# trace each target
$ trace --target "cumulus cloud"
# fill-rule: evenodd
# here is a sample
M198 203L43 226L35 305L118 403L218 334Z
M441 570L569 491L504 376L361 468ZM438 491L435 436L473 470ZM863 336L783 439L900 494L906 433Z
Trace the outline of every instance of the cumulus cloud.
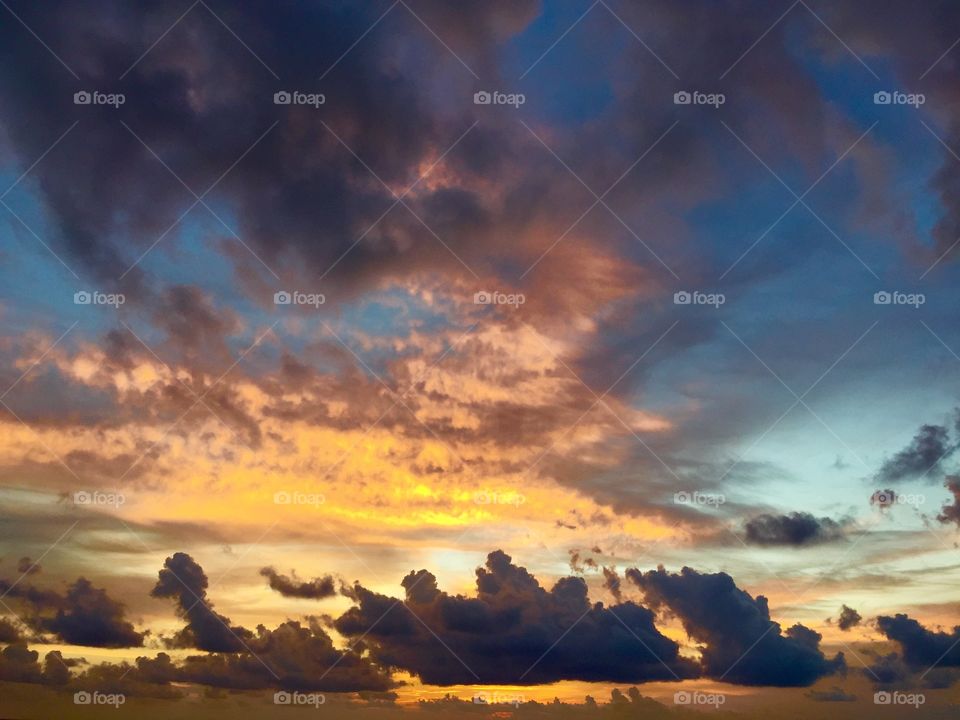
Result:
M186 553L178 552L166 559L156 584L150 593L154 597L175 599L178 614L187 621L187 625L168 641L172 647L189 647L216 652L240 652L254 635L244 627L232 626L229 619L217 613L207 598L208 579L201 566Z
M859 625L862 620L862 616L855 609L851 608L844 604L841 609L837 622L838 628L842 631L847 631Z
M701 649L703 671L706 676L747 685L804 686L846 667L842 653L828 660L819 648L821 635L799 623L782 632L779 624L771 620L767 600L764 596L753 597L736 586L732 578L725 573L702 574L685 566L680 573L670 573L661 567L654 571L642 572L636 569L627 569L626 576L637 585L654 609L665 608L679 618L689 636L703 645Z
M15 642L0 650L0 680L15 682L38 683L53 686L57 686L65 684L69 677L67 665L59 651L51 651L46 654L42 666L39 662L39 652L30 649L24 644L20 642Z
M793 512L786 515L763 514L749 520L745 525L746 542L763 546L789 546L798 547L834 541L845 538L845 526L829 517L818 518L807 512Z
M586 582L580 577L564 577L548 591L524 568L514 564L509 556L499 550L489 554L485 566L476 570L477 597L452 596L438 588L435 576L425 570L410 573L401 581L407 595L400 600L370 591L357 583L351 591L358 604L334 621L334 627L344 636L363 639L370 648L371 656L383 665L409 670L426 683L444 685L466 683L534 684L567 679L631 682L692 677L697 673L694 664L680 657L678 645L655 629L653 612L629 601L610 607L588 602Z
M960 667L960 626L954 628L952 632L934 631L927 629L916 620L905 614L897 614L890 616L879 616L876 621L878 630L890 640L897 642L901 646L903 660L912 668L926 668L934 666L945 667Z
M335 579L330 574L307 581L302 581L297 578L296 573L292 571L290 576L281 575L272 567L265 567L260 570L260 576L268 578L269 586L283 596L310 599L320 599L336 596Z
M124 604L110 597L104 589L94 587L90 581L81 577L68 587L63 595L56 591L0 580L0 595L17 600L25 606L24 622L35 631L43 633L53 633L66 643L96 647L138 647L143 645L145 633L136 631L127 618Z

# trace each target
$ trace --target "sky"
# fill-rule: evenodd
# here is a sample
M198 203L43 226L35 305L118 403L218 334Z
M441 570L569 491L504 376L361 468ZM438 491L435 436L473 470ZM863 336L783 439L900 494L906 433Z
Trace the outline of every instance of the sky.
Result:
M351 715L682 717L720 711L744 717L951 716L960 700L960 331L957 318L960 247L960 13L953 3L694 0L464 0L77 3L0 0L0 712L5 717L185 717Z

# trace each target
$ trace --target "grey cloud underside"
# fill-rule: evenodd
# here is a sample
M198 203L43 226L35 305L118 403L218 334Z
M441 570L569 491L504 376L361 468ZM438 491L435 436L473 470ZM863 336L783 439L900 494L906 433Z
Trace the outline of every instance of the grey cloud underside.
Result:
M778 546L799 547L835 541L845 538L845 525L828 517L818 518L807 512L794 512L784 515L764 514L751 519L745 523L745 536L746 542L762 546Z
M728 682L750 685L805 686L813 683L820 678L844 670L845 664L842 652L829 660L819 648L821 635L799 623L783 632L779 624L771 620L766 597L753 597L736 586L732 578L724 573L703 574L684 566L680 573L669 573L661 567L655 571L627 570L626 575L644 594L647 602L655 609L663 608L679 618L689 636L701 644L703 672L707 677L722 678Z

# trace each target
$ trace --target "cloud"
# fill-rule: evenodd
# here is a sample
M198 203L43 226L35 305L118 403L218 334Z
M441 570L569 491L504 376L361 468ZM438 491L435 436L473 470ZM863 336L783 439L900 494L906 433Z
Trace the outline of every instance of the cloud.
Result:
M321 599L337 595L333 576L328 575L308 581L301 581L296 577L296 573L292 571L289 577L280 574L272 567L265 567L260 570L260 575L268 578L270 587L285 597L291 597L311 599Z
M9 619L4 617L0 617L0 643L14 643L23 639L22 638L19 630L15 623Z
M104 589L94 588L90 582L80 577L67 591L64 597L64 607L58 610L54 617L41 623L43 630L57 633L66 643L99 647L133 647L142 645L145 633L135 631L132 624L125 619L124 605L110 598Z
M64 685L69 676L66 666L69 661L64 661L59 651L50 651L45 655L43 666L38 661L40 655L37 651L31 650L24 644L20 642L15 642L0 650L0 680L14 682L37 683L53 686Z
M21 601L28 609L23 621L37 632L54 633L65 643L97 647L141 647L146 633L136 631L133 626L126 618L124 604L109 597L105 589L95 588L90 581L81 577L68 587L65 594L32 586L0 580L0 594Z
M19 559L17 566L17 572L22 575L27 576L39 573L41 571L41 567L38 563L34 563L29 557L23 557Z
M898 614L891 616L881 616L876 619L877 628L885 637L900 644L904 661L912 668L928 668L933 666L946 667L960 667L960 626L954 628L952 632L932 631L925 628L919 622L905 614Z
M229 619L215 612L206 595L208 581L202 567L187 554L180 552L167 558L152 594L156 597L170 597L176 600L179 614L189 622L169 643L173 647L194 647L212 652L206 655L189 656L178 667L164 660L159 664L146 661L137 664L149 678L165 677L169 681L192 682L219 687L246 689L278 687L288 689L340 692L364 690L386 690L394 686L386 669L379 668L353 650L340 651L316 621L310 620L306 626L290 619L271 631L260 624L255 632L231 624Z
M952 503L945 504L936 519L943 524L954 523L960 527L960 476L956 475L948 475L945 480L945 486L952 495Z
M876 481L883 483L895 483L899 481L919 479L927 476L929 472L939 467L941 463L956 451L957 445L951 443L948 427L940 425L923 425L908 446L903 449L887 460L876 474Z
M859 625L862 620L862 616L854 609L843 604L837 622L838 628L842 631L847 631Z
M187 620L187 625L168 642L173 647L190 647L215 652L239 652L253 637L250 631L242 627L231 626L229 619L215 612L206 595L208 580L202 568L187 554L179 552L165 559L164 567L159 571L159 578L151 593L153 597L172 598L176 601L178 614Z
M806 686L845 667L842 653L828 660L819 648L820 634L798 623L783 633L779 624L771 620L767 600L763 595L754 598L736 586L732 578L725 573L703 574L684 566L680 573L669 573L661 567L654 571L642 572L636 569L627 569L626 576L637 585L654 609L665 608L678 617L691 638L703 644L701 652L704 675L733 683L749 685Z
M618 575L615 568L603 566L602 572L605 579L604 586L613 596L618 602L622 602L621 580Z
M361 639L369 645L371 656L381 664L415 673L424 683L444 685L470 683L536 684L566 679L626 682L694 677L694 664L680 657L678 645L656 629L652 612L630 601L609 607L588 602L586 584L581 577L562 577L549 592L524 568L514 564L509 556L499 550L489 554L485 566L476 570L477 597L452 596L438 588L435 577L425 570L409 573L401 582L407 593L403 601L376 593L356 584L350 591L358 604L333 622L337 631L348 637Z
M745 524L746 542L763 546L790 546L797 547L835 541L845 538L845 526L827 517L818 518L807 512L793 512L787 515L763 514L751 519Z

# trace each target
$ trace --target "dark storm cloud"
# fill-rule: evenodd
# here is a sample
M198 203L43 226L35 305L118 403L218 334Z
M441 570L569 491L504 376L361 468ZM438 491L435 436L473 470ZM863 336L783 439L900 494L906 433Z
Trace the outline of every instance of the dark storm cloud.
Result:
M567 679L625 682L672 679L695 676L694 664L678 656L678 645L655 629L652 612L629 601L607 608L600 603L590 604L583 578L564 577L548 592L523 568L516 565L501 551L490 552L484 568L477 568L477 598L449 595L438 588L435 577L425 570L409 573L402 582L406 592L405 602L376 593L356 584L351 592L358 604L334 621L334 627L344 636L361 639L369 646L372 657L383 665L405 669L419 676L426 683L443 685L469 683L535 684Z
M290 576L281 575L272 567L265 567L260 570L260 574L268 579L270 587L284 596L311 599L320 599L335 596L337 592L333 576L329 575L302 582L292 571Z
M952 632L932 631L925 628L919 622L905 614L896 614L892 616L879 616L876 621L878 630L889 639L898 643L901 647L904 661L912 668L925 668L934 666L945 667L960 667L960 627L955 627Z
M26 609L23 619L30 628L41 633L53 633L64 642L71 644L98 647L138 647L143 645L144 632L137 632L125 616L126 610L124 604L111 598L104 589L96 588L86 579L81 577L68 587L65 594L24 584L0 580L0 596L21 602Z
M184 9L155 1L130 5L108 1L84 9L57 2L38 12L27 3L12 3L12 9L81 76L78 81L21 27L5 23L0 33L4 72L0 76L5 102L0 120L25 166L42 154L75 118L82 122L32 175L60 226L63 246L97 276L114 282L196 199L119 121L126 123L198 195L230 169L204 202L232 225L267 264L279 264L290 249L316 270L325 271L391 206L394 197L319 121L327 123L391 188L404 189L473 123L467 112L448 113L435 85L441 83L459 100L452 104L472 111L473 77L431 33L462 39L461 56L488 66L493 49L533 18L538 3L469 3L453 14L443 3L411 3L430 30L400 5L370 34L366 34L388 5L308 2L197 6L167 33ZM354 277L399 269L459 265L402 205L341 262L339 270ZM405 200L440 236L455 244L468 244L490 221L471 190L419 189ZM459 173L472 173L471 163L495 169L510 144L493 129L480 128L448 162ZM127 101L117 110L73 105L73 93L82 88L124 93ZM279 90L324 93L328 102L318 109L272 102ZM191 213L232 243L232 232L200 204ZM463 226L444 211L453 201L473 209ZM361 36L364 44L354 52L344 52ZM262 65L243 45L260 55Z
M703 574L684 566L679 574L666 572L662 567L655 571L627 570L626 574L640 589L653 607L667 609L679 618L689 636L703 645L702 660L704 674L728 682L747 685L806 686L845 667L843 654L828 660L819 648L820 634L798 623L783 633L779 624L771 620L767 600L763 595L754 598L736 586L732 578L725 573Z
M945 425L923 425L914 437L910 444L885 462L876 475L876 481L883 483L890 483L921 478L936 480L936 477L930 477L929 473L938 467L940 463L956 451L957 446L951 442L949 430Z
M764 546L803 546L839 540L845 538L845 530L842 524L828 517L818 518L808 512L793 512L787 515L764 514L751 519L745 525L745 536L748 543Z
M185 553L179 552L165 560L164 567L159 572L159 578L151 593L153 597L172 598L176 601L178 614L187 620L187 625L174 636L169 642L172 647L190 647L213 652L237 652L243 650L245 645L253 636L250 631L242 627L231 626L229 619L215 612L206 595L208 580L201 566Z
M847 631L859 625L862 620L862 616L856 610L845 605L843 605L837 621L838 628L842 631Z

